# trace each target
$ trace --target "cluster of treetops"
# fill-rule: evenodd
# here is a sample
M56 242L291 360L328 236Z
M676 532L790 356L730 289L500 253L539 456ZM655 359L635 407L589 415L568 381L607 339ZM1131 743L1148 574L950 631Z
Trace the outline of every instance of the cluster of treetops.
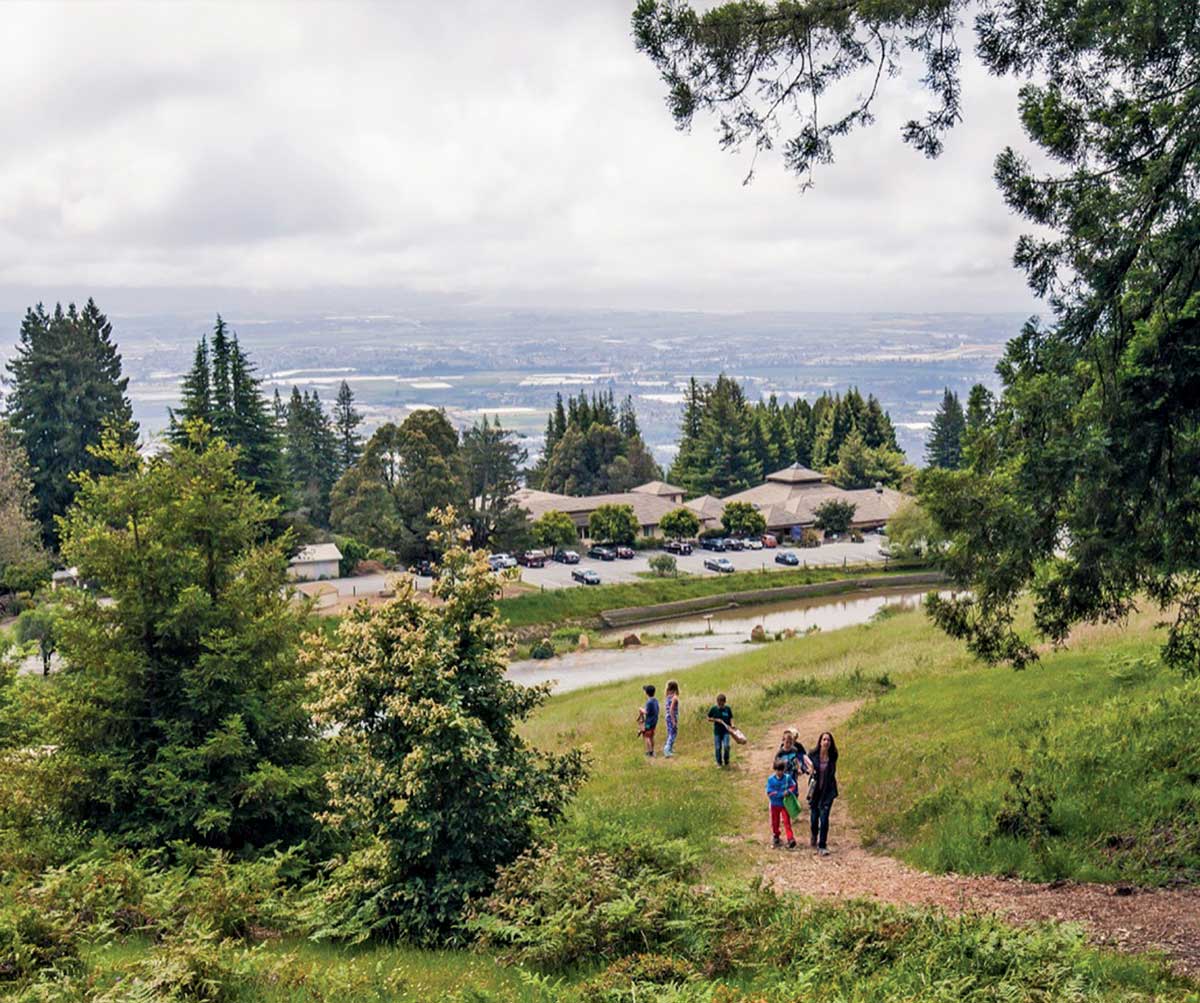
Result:
M617 404L611 392L556 399L542 456L532 467L515 434L486 417L461 434L440 411L420 410L398 423L385 423L364 442L352 389L344 380L330 409L314 391L268 396L237 336L219 316L210 335L201 337L166 434L168 442L186 444L190 422L201 421L237 451L236 471L264 497L281 500L276 529L291 528L296 545L340 533L348 567L379 549L409 561L427 557L431 510L452 505L463 514L475 546L511 549L532 541L524 514L510 499L520 483L564 494L614 494L665 476L643 439L631 398ZM83 308L28 309L10 375L0 452L0 503L6 514L0 534L0 570L10 591L25 591L49 572L48 556L58 545L57 518L65 515L77 489L75 475L105 473L106 463L93 453L109 426L130 446L138 439L111 324L91 299ZM894 426L874 396L825 394L815 402L748 401L739 383L722 375L712 384L690 383L685 398L679 455L667 476L691 495L724 495L760 483L765 474L794 462L825 470L839 486L901 485L911 474L896 446ZM631 533L627 513L605 513L605 528L622 540ZM548 539L567 539L566 519Z

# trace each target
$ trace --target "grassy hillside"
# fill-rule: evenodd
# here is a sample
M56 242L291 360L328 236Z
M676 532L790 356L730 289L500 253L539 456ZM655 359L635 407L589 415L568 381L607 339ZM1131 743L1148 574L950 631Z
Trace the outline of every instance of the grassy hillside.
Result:
M1191 765L1195 690L1144 662L1157 645L1144 619L1126 636L1114 630L1088 631L1071 652L1054 654L1026 673L981 668L917 614L907 612L865 626L766 645L680 673L684 711L677 759L644 759L634 729L640 679L554 697L525 727L540 747L587 746L595 769L566 820L549 835L556 848L539 868L511 880L497 897L521 922L493 925L483 950L422 951L402 946L334 947L285 936L258 943L191 932L115 938L105 916L66 910L78 927L83 981L45 975L43 988L12 999L185 999L256 1003L314 1003L337 1000L538 1003L790 1003L794 1001L1058 1001L1195 1000L1196 985L1171 977L1157 961L1092 951L1074 931L1038 926L1018 929L993 920L850 902L817 903L755 889L743 833L748 819L765 819L759 783L736 748L730 772L715 768L705 713L717 689L727 693L739 725L757 742L771 740L777 726L830 701L861 697L868 702L847 727L838 729L847 801L877 841L931 866L950 866L950 849L986 868L1014 869L983 824L998 812L1026 736L1046 735L1030 774L1036 788L1054 778L1063 791L1051 814L1061 832L1039 835L1017 871L1059 860L1063 873L1093 873L1101 833L1126 834L1136 801L1112 796L1113 745L1133 750L1131 764L1160 767L1164 755L1182 772L1140 800L1143 822L1180 808L1170 791L1196 791ZM0 943L37 932L40 915L4 910L0 892ZM1143 856L1112 855L1114 873L1155 880ZM147 898L138 907L177 923L180 910ZM230 925L253 930L263 919ZM0 1000L9 987L0 971ZM99 895L88 881L81 894Z

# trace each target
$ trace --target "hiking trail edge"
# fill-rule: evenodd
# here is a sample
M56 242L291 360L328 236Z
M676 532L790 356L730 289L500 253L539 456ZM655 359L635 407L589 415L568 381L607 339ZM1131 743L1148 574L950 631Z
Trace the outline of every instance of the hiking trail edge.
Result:
M1200 889L1153 889L1134 886L1071 882L1038 883L1004 877L925 873L893 857L865 850L844 796L835 801L830 823L829 856L822 858L809 845L809 821L801 790L802 818L793 822L799 847L793 851L771 849L767 813L760 786L772 767L777 739L786 725L797 726L802 741L812 741L822 730L834 730L847 721L864 701L858 700L820 706L757 737L743 749L743 762L749 764L746 782L754 787L756 809L746 821L741 835L752 849L754 863L766 882L777 888L823 898L869 898L897 905L933 906L952 914L967 912L990 913L1016 923L1049 920L1082 923L1093 943L1129 952L1156 950L1165 953L1176 972L1200 977ZM848 788L854 784L853 749L845 749L838 785Z

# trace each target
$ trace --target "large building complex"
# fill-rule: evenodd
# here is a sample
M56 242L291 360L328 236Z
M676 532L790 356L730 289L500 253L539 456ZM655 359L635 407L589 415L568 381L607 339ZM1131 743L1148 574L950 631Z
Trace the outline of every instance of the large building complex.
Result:
M719 529L725 505L734 501L751 503L765 518L768 533L796 537L816 522L815 510L829 500L847 501L855 505L852 528L871 529L881 527L910 498L903 493L883 486L857 490L845 490L827 482L823 474L797 464L770 474L762 484L722 499L706 495L684 502L684 490L657 480L621 493L576 497L526 488L519 489L513 498L534 520L550 510L565 512L575 524L581 539L586 539L589 516L602 505L630 505L645 536L659 535L659 522L666 513L684 505L699 517L702 530Z

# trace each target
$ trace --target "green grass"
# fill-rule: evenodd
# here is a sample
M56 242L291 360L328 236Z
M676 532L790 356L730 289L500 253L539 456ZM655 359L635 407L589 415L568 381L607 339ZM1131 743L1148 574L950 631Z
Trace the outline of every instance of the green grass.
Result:
M703 718L717 690L727 693L738 723L754 741L773 740L775 727L832 700L863 697L868 703L838 734L847 802L874 841L925 867L1053 875L1149 877L1150 854L1112 853L1105 840L1162 811L1171 791L1188 791L1195 748L1195 689L1147 661L1160 641L1142 618L1125 634L1113 628L1085 632L1072 651L1047 654L1041 664L1022 673L981 667L917 613L902 613L866 625L747 648L746 652L679 672L683 709L677 759L645 759L634 730L643 680L628 680L554 697L524 726L527 736L541 748L588 747L594 770L564 822L550 835L562 845L618 846L622 839L683 840L701 857L701 887L720 890L754 875L740 834L762 808L760 777L748 775L745 754L736 747L730 772L712 764L711 727ZM928 912L854 903L796 904L789 899L762 929L772 956L737 969L706 974L698 963L694 982L675 989L640 984L635 997L628 979L605 970L606 959L554 977L503 964L486 951L425 951L393 944L351 950L284 938L253 948L221 948L219 975L235 988L219 999L252 1003L308 1003L348 999L402 1003L438 999L458 1003L627 1000L668 1003L835 1001L939 1001L1198 1000L1195 984L1172 978L1155 960L1090 950L1072 933L1045 927L1016 930L990 918L947 919ZM1058 832L1023 850L1011 836L997 841L987 831L1005 796L1008 771L1030 743L1040 766L1030 772L1035 784L1056 783ZM85 950L90 985L99 991L130 984L129 973L167 948L138 939ZM1180 754L1168 781L1133 799L1105 784L1116 753L1132 753L1118 780L1172 748ZM790 964L798 935L811 947L803 964ZM619 995L584 995L599 985ZM200 951L187 962L197 966L209 956Z
M1158 639L1143 621L1131 632L1094 631L1071 651L1052 654L1024 672L930 663L926 671L856 716L844 738L855 763L854 808L868 838L928 870L1009 874L1035 879L1124 880L1148 884L1200 880L1200 684L1187 684L1157 662ZM1012 777L1014 767L1023 771L1026 807L1045 798L1045 823L1014 835L998 822L1005 810L1019 808L1022 795Z
M915 567L907 565L885 568L877 565L811 568L793 571L737 572L720 576L691 576L596 586L582 586L533 592L502 599L499 604L501 614L514 628L541 624L556 624L594 619L604 610L719 595L730 592L818 583L868 575L911 573Z

